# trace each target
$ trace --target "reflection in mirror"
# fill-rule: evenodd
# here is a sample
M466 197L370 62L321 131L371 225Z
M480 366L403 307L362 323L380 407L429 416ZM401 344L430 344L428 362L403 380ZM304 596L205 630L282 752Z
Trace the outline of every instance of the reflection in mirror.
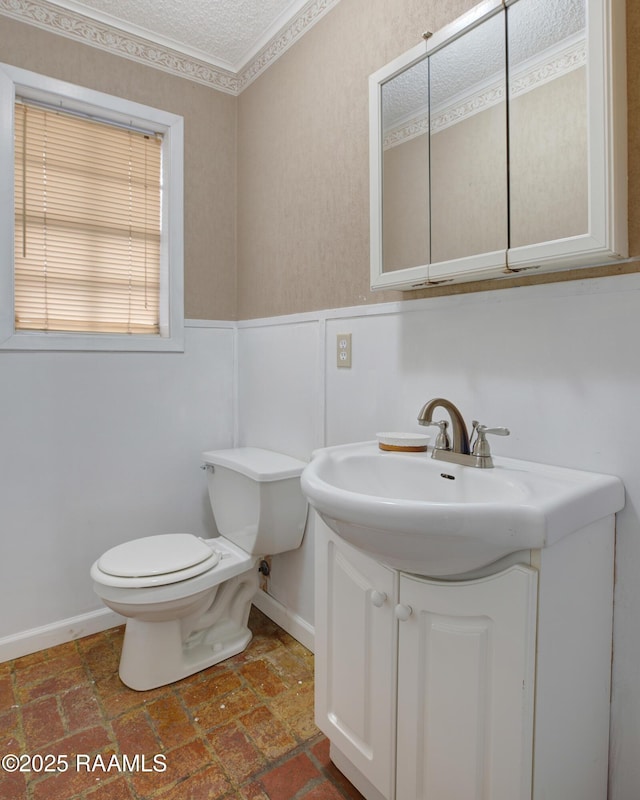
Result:
M516 247L588 233L587 79L586 72L585 0L518 0L508 10L510 169L510 246Z
M424 265L429 262L429 156L428 59L425 58L382 85L382 139L383 143L382 176L382 238L383 272Z
M507 220L506 45L504 12L500 12L434 53L430 58L431 160L431 263L508 249Z

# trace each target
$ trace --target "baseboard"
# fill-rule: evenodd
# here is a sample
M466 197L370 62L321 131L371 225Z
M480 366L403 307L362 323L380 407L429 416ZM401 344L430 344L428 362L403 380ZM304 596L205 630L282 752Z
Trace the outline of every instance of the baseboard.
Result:
M5 637L0 639L0 662L7 661L99 632L124 623L124 618L109 609L102 609L62 620Z
M7 661L93 634L125 623L126 619L106 608L76 616L0 638L0 663ZM314 630L311 625L271 596L259 590L253 600L255 606L310 651L314 652Z
M304 619L287 608L277 600L260 589L251 601L255 606L274 622L313 653L314 651L314 628Z

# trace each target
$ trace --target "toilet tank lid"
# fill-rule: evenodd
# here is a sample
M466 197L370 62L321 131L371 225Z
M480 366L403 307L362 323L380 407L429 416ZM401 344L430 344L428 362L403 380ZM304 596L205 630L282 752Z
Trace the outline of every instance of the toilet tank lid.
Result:
M225 467L243 474L256 481L261 482L275 481L299 476L307 463L287 455L273 451L254 447L241 447L228 449L207 451L202 454L205 464Z

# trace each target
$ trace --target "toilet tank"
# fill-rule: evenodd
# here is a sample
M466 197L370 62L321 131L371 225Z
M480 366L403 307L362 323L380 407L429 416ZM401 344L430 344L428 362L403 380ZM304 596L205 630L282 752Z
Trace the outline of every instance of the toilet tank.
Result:
M306 463L287 455L254 447L244 447L231 449L207 451L202 454L207 471L209 496L217 528L220 534L252 555L273 555L298 548L303 537L307 514L307 503L300 488L300 475Z

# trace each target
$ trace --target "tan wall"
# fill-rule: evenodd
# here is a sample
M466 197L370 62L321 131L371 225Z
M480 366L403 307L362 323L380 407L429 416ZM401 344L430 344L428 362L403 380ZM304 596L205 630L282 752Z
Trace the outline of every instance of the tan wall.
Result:
M427 264L430 258L429 203L429 134L425 133L384 151L383 157L382 206L384 210L382 217L382 242L384 271L390 271Z
M436 30L475 5L474 0L343 0L237 98L0 16L0 61L179 113L185 117L185 316L218 319L248 318L503 286L504 282L491 281L412 293L369 292L369 188L367 79L370 73L418 42L424 29ZM629 100L629 238L631 255L640 257L640 25L640 3L627 0ZM639 268L635 265L606 268L605 273ZM521 284L551 279L542 276L518 279ZM571 278L570 272L554 279Z
M628 154L629 226L629 253L634 256L640 256L640 46L640 4L635 0L626 0L627 49L627 72Z
M510 100L510 245L517 247L588 232L588 171L586 166L588 153L586 117L586 67L582 67ZM553 119L547 112L553 109Z
M237 98L50 33L0 16L0 61L19 67L180 114L185 118L185 315L192 318L233 319L235 315L235 208L236 114Z
M369 290L369 220L368 75L419 41L424 30L436 30L476 4L472 0L343 0L238 97L238 193L238 310L240 319L367 303L404 296L397 293L372 294Z
M239 97L238 181L238 312L241 319L383 301L496 288L516 282L490 281L410 293L369 292L368 75L419 41L424 29L436 30L474 5L476 0L343 0ZM640 47L640 2L627 0L629 103L629 141L630 253L640 257ZM561 275L519 278L517 284L572 278L576 273L568 272ZM637 264L589 271L589 275L639 269Z
M506 104L502 102L431 135L431 260L436 262L505 249L507 245L507 161L505 132L506 126Z

